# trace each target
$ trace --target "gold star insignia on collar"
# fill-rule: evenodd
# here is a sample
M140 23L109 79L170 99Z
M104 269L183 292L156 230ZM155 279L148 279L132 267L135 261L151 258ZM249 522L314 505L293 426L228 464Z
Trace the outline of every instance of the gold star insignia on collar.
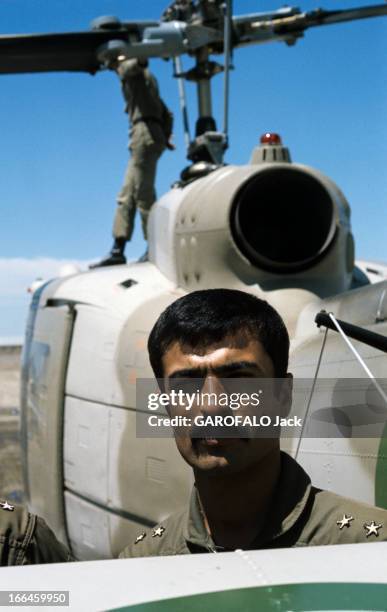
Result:
M7 501L3 501L5 502L0 502L0 506L3 510L12 511L14 510L14 506L10 504L9 505Z
M344 514L342 519L341 520L336 522L339 527L340 531L341 530L345 527L349 528L350 526L350 522L354 520L352 516L348 516L345 514Z
M382 528L383 525L381 524L376 524L375 521L372 521L368 526L365 522L364 524L364 528L367 530L366 537L368 537L371 535L375 535L377 538L379 534L378 531L378 530Z
M144 532L140 534L139 534L136 539L134 543L135 544L139 543L140 542L146 537L146 533Z
M165 530L166 529L162 526L158 526L160 527L154 529L152 535L152 537L161 537Z

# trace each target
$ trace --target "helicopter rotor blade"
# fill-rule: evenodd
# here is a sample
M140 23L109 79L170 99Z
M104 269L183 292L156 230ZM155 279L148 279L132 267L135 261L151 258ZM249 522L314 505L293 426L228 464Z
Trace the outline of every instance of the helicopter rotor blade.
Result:
M125 51L128 57L158 57L171 58L186 54L195 54L201 49L206 49L207 54L226 52L225 59L229 54L231 48L274 41L282 41L291 44L301 37L307 28L354 20L387 15L387 4L349 9L329 11L319 9L308 12L302 12L297 8L285 7L276 11L229 17L224 29L225 17L221 6L210 4L211 9L209 22L206 17L185 20L124 22L112 17L102 17L95 20L92 31L65 33L0 36L0 74L15 73L62 71L88 72L93 74L101 68L101 62L98 58L98 49L112 41L122 41L126 47ZM223 12L217 23L213 24L213 13L218 10ZM224 38L225 34L227 38L226 45Z
M328 11L323 9L316 9L309 12L302 12L298 9L286 7L275 12L233 17L233 23L237 40L234 46L240 46L281 40L288 43L293 43L304 34L304 31L311 27L322 26L387 15L387 4L348 9Z
M372 5L374 6L361 7L350 9L326 11L319 9L310 12L310 15L308 27L323 25L328 25L336 23L344 22L375 17L382 16L387 14L387 5Z
M128 22L119 28L70 33L36 34L21 34L0 36L0 74L15 73L26 73L60 71L66 71L87 72L93 74L101 68L97 58L97 49L102 45L113 39L128 42L130 36L141 40L142 34L140 24ZM149 22L151 26L155 22Z

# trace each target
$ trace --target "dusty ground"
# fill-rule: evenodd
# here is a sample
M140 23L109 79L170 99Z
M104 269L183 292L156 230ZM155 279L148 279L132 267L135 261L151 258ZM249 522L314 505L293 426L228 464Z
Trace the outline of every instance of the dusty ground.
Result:
M23 501L23 493L19 435L19 422L20 418L19 403L20 363L20 347L0 347L0 499L6 499L19 503Z

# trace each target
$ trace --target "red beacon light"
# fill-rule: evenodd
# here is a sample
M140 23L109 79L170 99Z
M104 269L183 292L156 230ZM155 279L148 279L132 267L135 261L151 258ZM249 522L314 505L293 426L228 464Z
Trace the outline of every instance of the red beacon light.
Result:
M275 133L267 132L267 133L263 134L260 139L260 143L263 145L282 145L282 141L280 135Z

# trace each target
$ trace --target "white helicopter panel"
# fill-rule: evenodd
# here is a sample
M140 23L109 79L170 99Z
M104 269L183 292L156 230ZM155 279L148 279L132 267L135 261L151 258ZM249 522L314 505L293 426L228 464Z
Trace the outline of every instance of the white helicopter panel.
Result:
M161 520L173 509L184 503L189 495L192 478L191 471L181 460L174 441L168 438L156 440L136 437L136 411L124 409L67 397L65 407L64 466L65 487L107 507L129 512L154 522Z
M24 473L28 486L31 511L44 515L61 540L65 540L63 498L61 485L63 470L61 450L61 441L63 434L63 404L64 376L71 336L73 320L71 313L65 304L57 308L48 308L35 310L33 334L28 345L23 354L23 373L26 382L25 393L26 402L22 422L22 432L28 432L25 438Z
M298 449L297 458L309 473L313 474L313 480L316 485L372 504L386 506L385 482L387 477L387 456L383 445L385 417L385 405L382 397L354 355L338 334L328 332L319 370L316 389L310 407L310 415L323 420L329 412L330 426L324 425L325 437L316 438L304 435ZM317 330L314 319L318 311L322 308L361 326L365 329L387 335L387 306L386 297L387 281L370 285L306 306L300 315L290 357L290 369L296 378L308 378L312 380L315 374L323 342L323 330ZM374 377L383 380L386 376L385 353L353 339L352 345L371 370ZM326 385L325 396L321 395L322 383Z
M232 552L228 553L142 558L47 565L42 572L42 566L11 567L1 568L1 575L8 589L15 591L69 591L69 611L95 612L101 610L119 610L130 612L169 612L222 610L226 612L254 610L275 612L304 611L384 611L387 593L385 563L387 544L380 543Z

